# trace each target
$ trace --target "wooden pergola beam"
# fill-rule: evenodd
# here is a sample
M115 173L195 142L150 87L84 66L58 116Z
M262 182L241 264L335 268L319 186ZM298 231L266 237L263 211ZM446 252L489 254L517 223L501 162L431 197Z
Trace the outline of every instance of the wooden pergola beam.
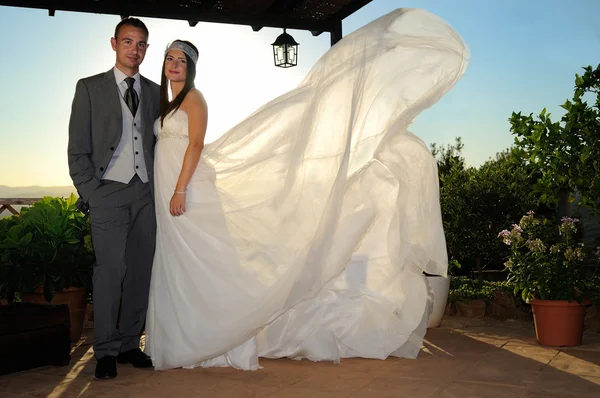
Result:
M99 2L59 0L55 1L39 0L22 0L18 1L0 0L0 5L17 7L63 11L92 13L125 16L132 16L170 19L187 21L234 24L258 27L266 27L283 28L321 32L332 32L335 27L335 21L325 20L303 19L277 14L255 14L227 11L221 11L207 8L196 8L172 6L166 6L146 4L142 7L128 2ZM361 4L372 0L360 0ZM344 14L348 12L344 9Z

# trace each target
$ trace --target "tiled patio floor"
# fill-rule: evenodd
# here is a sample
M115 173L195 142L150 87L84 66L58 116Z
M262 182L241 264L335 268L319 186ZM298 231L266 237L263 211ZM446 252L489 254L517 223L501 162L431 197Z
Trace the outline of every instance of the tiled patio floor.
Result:
M478 398L515 397L565 398L572 397L600 397L600 334L586 334L583 347L558 350L537 345L531 323L516 321L503 322L489 319L469 319L448 317L440 328L429 331L421 354L417 360L397 359L377 360L347 359L338 364L285 360L261 360L264 369L254 372L246 372L229 369L207 369L159 371L135 369L129 366L120 366L117 379L106 381L93 380L95 362L89 341L84 338L74 350L72 364L68 367L45 367L0 377L0 398L27 397L187 397L228 398L259 397L282 398L304 397L309 398L329 398L444 397Z

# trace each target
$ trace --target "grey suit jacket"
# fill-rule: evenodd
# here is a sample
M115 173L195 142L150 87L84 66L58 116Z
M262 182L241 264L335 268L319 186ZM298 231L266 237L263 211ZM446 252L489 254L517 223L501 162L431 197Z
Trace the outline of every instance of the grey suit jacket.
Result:
M79 200L78 207L85 211L90 197L99 185L102 177L120 141L122 133L122 113L118 89L112 68L107 72L85 78L78 81L72 106L69 128L68 159L70 175L79 194ZM154 121L159 117L159 100L160 86L142 76L140 81L141 91L141 99L138 110L142 124L142 128L144 155L151 190L154 191L153 176L154 153L155 139L153 128Z

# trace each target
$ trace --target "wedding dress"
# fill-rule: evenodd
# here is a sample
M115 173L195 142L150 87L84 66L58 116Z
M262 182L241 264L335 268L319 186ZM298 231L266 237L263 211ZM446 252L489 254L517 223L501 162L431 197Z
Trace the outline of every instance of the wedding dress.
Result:
M319 61L296 89L271 101L203 150L201 160L187 190L187 212L178 218L169 215L169 204L188 144L187 114L181 110L171 113L156 130L155 190L158 234L146 329L146 349L156 368L230 366L241 369L259 369L258 357L337 361L346 357L385 358L389 356L416 357L422 344L431 307L432 294L423 272L446 276L447 256L439 201L437 165L425 144L407 129L417 115L440 99L465 73L469 59L467 47L457 33L441 19L421 9L399 9L372 22L336 43Z

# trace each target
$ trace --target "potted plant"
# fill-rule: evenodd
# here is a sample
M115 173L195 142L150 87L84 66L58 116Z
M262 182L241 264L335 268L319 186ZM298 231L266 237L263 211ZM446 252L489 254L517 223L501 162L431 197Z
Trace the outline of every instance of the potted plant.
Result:
M446 306L447 302L451 279L453 269L458 269L462 266L456 259L452 259L448 265L448 276L446 277L435 275L425 274L426 278L433 293L433 309L428 322L428 328L436 328L440 325L446 310Z
M563 217L557 229L548 219L536 217L532 210L520 219L519 224L513 224L511 230L503 230L498 235L510 248L511 253L505 265L509 273L509 282L514 285L515 294L520 293L522 298L532 306L537 339L541 344L551 346L576 346L582 343L586 307L591 304L586 279L584 261L586 257L585 248L578 238L577 231L578 218Z
M19 299L24 302L60 304L68 304L71 315L71 340L76 341L81 333L86 306L86 291L91 291L92 266L94 261L90 235L89 219L75 207L76 197L72 194L68 199L50 197L46 197L27 208L23 208L20 214L0 220L0 249L2 253L0 260L0 297L10 302Z

